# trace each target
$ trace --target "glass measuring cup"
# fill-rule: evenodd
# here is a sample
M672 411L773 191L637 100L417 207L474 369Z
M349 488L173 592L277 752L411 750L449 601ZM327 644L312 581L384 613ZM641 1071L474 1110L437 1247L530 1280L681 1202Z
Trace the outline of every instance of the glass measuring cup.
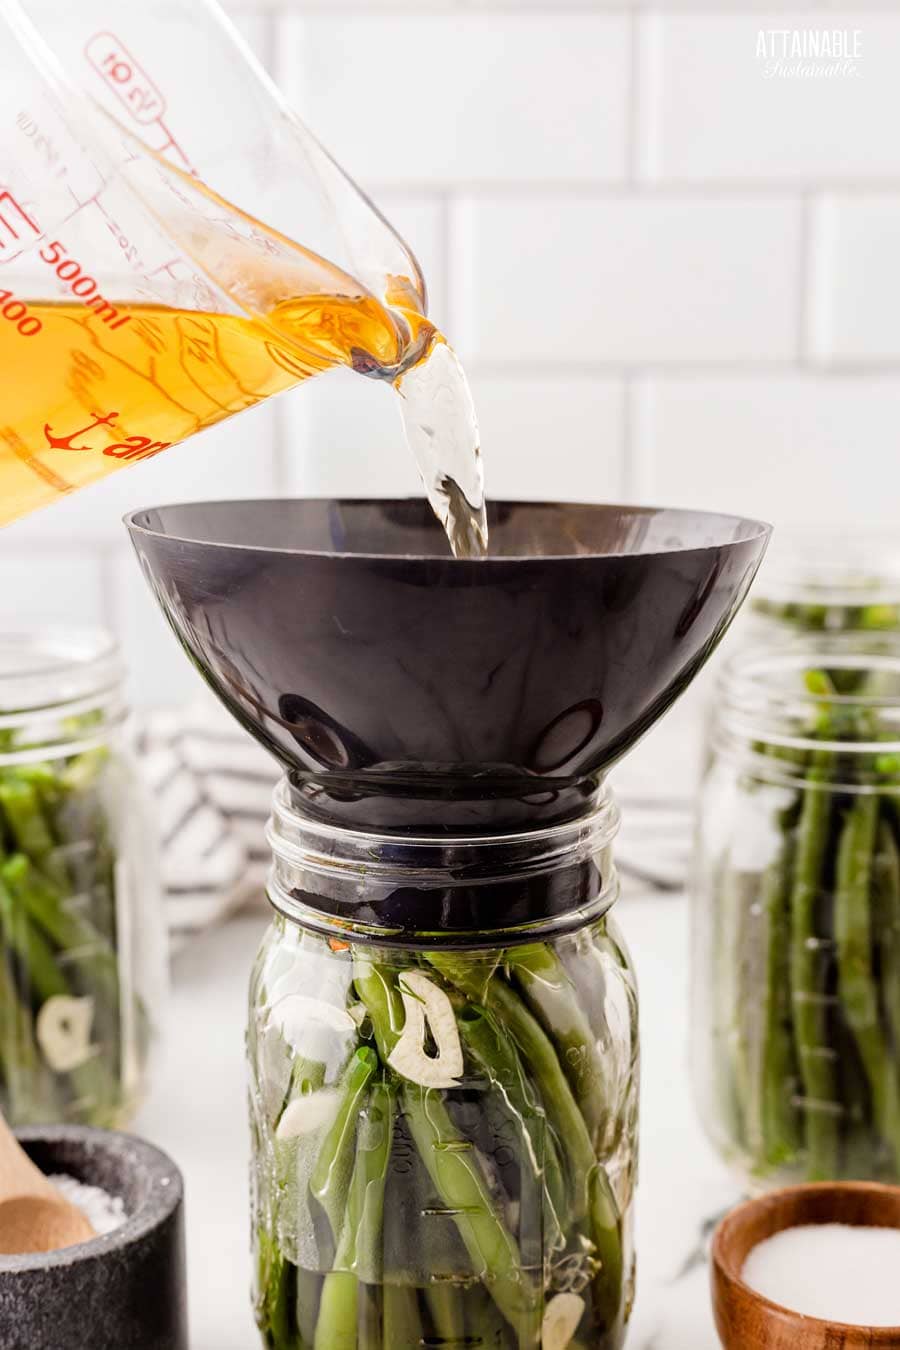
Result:
M0 356L9 381L0 422L0 524L143 458L336 364L394 383L420 364L429 374L404 388L413 445L433 501L440 496L442 520L452 513L453 497L432 462L428 427L417 429L425 405L448 383L465 392L459 440L471 458L455 476L465 502L480 504L480 469L472 452L478 441L462 371L427 319L425 283L413 256L379 213L290 110L225 15L211 0L186 0L168 12L88 0L73 7L55 0L0 0L0 129L7 156L0 176Z

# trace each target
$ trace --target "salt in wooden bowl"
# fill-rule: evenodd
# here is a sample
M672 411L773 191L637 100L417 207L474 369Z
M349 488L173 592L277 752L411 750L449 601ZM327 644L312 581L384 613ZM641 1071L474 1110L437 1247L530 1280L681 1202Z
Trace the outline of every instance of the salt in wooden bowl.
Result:
M867 1183L821 1183L782 1189L753 1199L737 1207L720 1224L713 1238L711 1258L712 1303L717 1330L724 1350L900 1350L900 1326L855 1326L821 1320L775 1304L743 1282L742 1273L746 1259L754 1246L790 1228L807 1225L829 1224L900 1229L900 1188Z

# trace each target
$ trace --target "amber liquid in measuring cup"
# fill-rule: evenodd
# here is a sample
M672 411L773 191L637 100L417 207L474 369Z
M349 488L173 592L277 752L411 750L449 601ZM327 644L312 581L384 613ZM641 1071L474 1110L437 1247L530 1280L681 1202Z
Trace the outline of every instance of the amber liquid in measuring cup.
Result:
M0 519L4 524L129 464L155 456L177 442L333 366L366 362L388 368L400 362L403 341L396 322L376 300L320 296L283 304L269 316L268 326L240 316L115 303L106 314L80 303L29 303L26 315L42 325L32 340L25 340L10 322L0 325L0 362L5 376L0 420Z
M421 310L418 290L408 278L392 278L384 303L361 288L358 295L327 293L330 279L347 291L347 275L295 245L296 256L313 264L316 293L280 300L262 313L205 312L107 299L58 242L41 242L39 256L72 295L72 300L37 301L0 290L0 358L4 387L0 410L0 525L12 521L123 468L155 456L188 437L328 369L343 365L396 387L406 433L436 511L455 553L469 557L485 551L486 532L476 423L464 374L443 339ZM214 197L194 179L191 191ZM444 403L444 416L432 415L437 401ZM273 247L291 242L271 234ZM252 221L256 234L266 227Z

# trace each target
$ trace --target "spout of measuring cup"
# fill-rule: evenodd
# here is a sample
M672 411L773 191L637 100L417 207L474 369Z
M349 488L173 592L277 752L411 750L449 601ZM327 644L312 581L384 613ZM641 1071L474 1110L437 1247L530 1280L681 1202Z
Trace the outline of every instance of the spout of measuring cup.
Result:
M604 771L627 751L686 688L726 631L746 594L765 551L770 529L760 522L721 515L629 507L496 502L489 508L490 554L479 560L453 559L426 503L415 500L281 500L164 506L132 513L126 521L144 573L187 654L228 709L289 771L305 810L358 829L513 830L574 817L592 806Z

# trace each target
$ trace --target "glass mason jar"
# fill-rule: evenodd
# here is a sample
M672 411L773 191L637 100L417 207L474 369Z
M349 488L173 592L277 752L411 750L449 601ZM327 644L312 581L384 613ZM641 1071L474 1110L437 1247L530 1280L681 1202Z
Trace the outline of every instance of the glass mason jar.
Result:
M750 596L747 621L741 626L758 634L763 623L774 633L832 633L846 631L900 631L900 554L895 535L829 531L812 529L778 532Z
M297 813L287 781L276 791L270 837L274 858L268 893L276 911L252 978L249 1031L257 1320L270 1350L333 1350L343 1345L400 1350L426 1345L597 1350L621 1346L633 1296L632 1201L635 1181L638 1074L637 999L630 959L609 910L619 891L610 848L619 814L609 797L585 820L527 834L465 838L377 836L326 825Z
M130 1120L142 1098L158 1003L164 986L164 941L152 822L125 746L121 664L114 642L104 634L56 632L0 635L0 1106L11 1124L68 1122L120 1128Z
M693 1054L696 1097L705 1127L722 1156L753 1186L838 1178L900 1182L900 643L888 635L852 634L736 652L722 673L712 735L712 755L701 794L693 887Z

